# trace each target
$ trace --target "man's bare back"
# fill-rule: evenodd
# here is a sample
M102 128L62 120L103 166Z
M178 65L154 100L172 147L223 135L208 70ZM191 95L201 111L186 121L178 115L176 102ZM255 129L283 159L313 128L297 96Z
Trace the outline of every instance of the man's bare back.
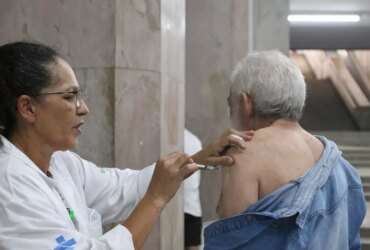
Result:
M315 137L303 129L296 123L283 120L278 120L268 127L256 131L254 138L247 145L247 149L243 151L232 150L228 153L234 157L235 161L235 165L229 168L223 168L223 183L222 192L217 210L220 217L223 218L238 214L244 211L250 206L265 196L286 184L302 176L319 160L324 148L322 143Z

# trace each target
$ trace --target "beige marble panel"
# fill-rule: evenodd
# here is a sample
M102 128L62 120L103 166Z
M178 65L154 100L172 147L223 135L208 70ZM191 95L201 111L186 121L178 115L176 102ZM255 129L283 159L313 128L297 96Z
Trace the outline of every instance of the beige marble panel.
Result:
M289 49L289 24L287 18L289 11L289 0L267 0L263 1L253 0L253 7L255 15L253 19L254 39L254 50L278 49L279 50L288 55Z
M117 67L121 67L133 69L149 70L159 72L160 70L160 59L161 27L160 0L117 0L116 9L121 13L116 15L116 63Z
M115 159L116 165L122 168L129 168L140 169L150 164L158 159L160 154L160 123L160 74L155 72L138 70L116 69L115 84L115 154Z
M18 29L19 26L17 20L17 12L19 3L16 2L18 1L1 1L0 7L0 44L4 44L5 43L14 41L19 39L23 39L24 38L20 36L20 32Z
M161 154L167 154L174 151L183 151L184 114L184 108L185 60L185 0L162 0L161 5L161 101ZM183 202L183 192L181 188L163 211L160 220L161 239L160 246L160 250L179 250L184 248L184 225Z
M185 74L185 4L184 0L162 0L161 17L161 25L162 29L161 36L161 78L162 76L161 95L161 149L162 153L169 153L175 150L183 150L184 109L184 96Z
M187 12L186 61L186 126L200 136L203 142L207 142L216 135L220 133L227 125L226 93L228 86L228 77L231 72L232 64L232 30L232 1L214 0L187 0Z
M90 111L86 119L86 122L83 128L83 132L80 138L80 142L77 148L77 152L83 157L101 166L114 166L113 155L114 142L113 133L114 107L114 70L111 68L104 68L100 69L92 68L83 69L75 68L76 75L81 87L85 90L87 96L86 101Z
M2 1L0 11L0 43L24 39L48 44L58 49L73 66L82 67L111 67L114 65L115 41L114 27L115 5L113 0L83 0L75 1L57 0L53 1L45 0L14 0L10 1Z
M235 66L240 59L246 54L248 50L247 50L249 38L248 36L249 32L248 17L249 11L249 7L247 3L248 0L232 0L232 8L231 13L233 13L231 21L232 29L231 27L232 33L232 47L231 45L232 51L232 65Z

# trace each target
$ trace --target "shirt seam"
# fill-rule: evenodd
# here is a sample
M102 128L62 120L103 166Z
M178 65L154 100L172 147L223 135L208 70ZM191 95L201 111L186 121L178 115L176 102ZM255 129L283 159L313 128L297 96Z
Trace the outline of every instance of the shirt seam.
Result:
M313 213L307 218L307 223L308 223L315 217L321 214L329 215L330 214L334 213L340 205L345 197L348 195L348 190L346 190L340 198L331 208L327 209L321 209L317 210Z

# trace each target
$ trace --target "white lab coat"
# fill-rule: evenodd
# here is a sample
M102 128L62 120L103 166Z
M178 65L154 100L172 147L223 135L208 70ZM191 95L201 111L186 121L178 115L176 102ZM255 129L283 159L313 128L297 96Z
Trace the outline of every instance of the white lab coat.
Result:
M197 171L189 177L184 181L184 212L190 214L194 216L200 217L202 216L202 212L200 198L199 190L201 175L201 171ZM202 145L200 140L193 134L189 130L185 129L184 134L184 152L190 156L196 153L202 149Z
M55 153L52 157L50 169L53 178L48 177L22 152L3 137L1 137L4 145L0 147L0 249L5 250L10 249L15 250L32 249L59 250L63 249L74 250L134 249L131 233L123 225L119 225L102 235L102 225L125 220L145 193L151 178L151 170L145 169L140 171L100 168L69 151ZM75 221L71 220L67 208L75 213ZM63 248L68 245L72 248Z

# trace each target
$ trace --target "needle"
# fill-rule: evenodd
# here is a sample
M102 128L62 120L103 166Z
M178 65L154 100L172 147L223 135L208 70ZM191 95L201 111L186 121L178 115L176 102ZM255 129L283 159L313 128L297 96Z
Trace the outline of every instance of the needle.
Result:
M200 170L204 170L211 171L219 169L219 167L217 166L203 165L199 165L198 163L197 165Z

